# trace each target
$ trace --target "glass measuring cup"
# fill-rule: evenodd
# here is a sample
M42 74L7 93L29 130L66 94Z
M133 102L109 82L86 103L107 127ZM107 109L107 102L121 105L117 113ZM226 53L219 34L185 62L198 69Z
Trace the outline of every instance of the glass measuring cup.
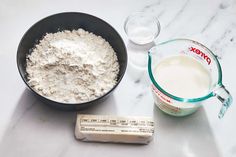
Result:
M150 79L151 79L153 95L155 103L160 109L168 114L176 116L183 116L188 115L196 111L202 104L206 100L212 97L216 97L222 102L222 106L218 115L219 118L222 118L228 108L232 103L232 97L228 91L222 83L222 72L220 64L217 58L208 48L201 44L195 41L187 39L173 39L175 40L170 40L166 42L161 43L150 49L148 53L148 71ZM168 57L175 55L186 55L193 58L203 65L209 72L211 77L211 83L208 94L201 97L193 98L183 98L173 95L169 93L159 85L155 78L159 76L154 75L154 69L158 64L162 60Z

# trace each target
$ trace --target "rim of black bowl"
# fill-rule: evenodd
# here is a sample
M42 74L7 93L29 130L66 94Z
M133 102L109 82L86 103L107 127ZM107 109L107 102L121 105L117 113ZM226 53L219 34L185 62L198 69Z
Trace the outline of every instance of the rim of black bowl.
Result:
M20 41L18 46L17 49L17 53L16 57L17 65L18 72L19 72L22 79L29 89L36 94L41 97L42 97L47 100L57 104L60 105L64 106L64 105L68 106L73 105L78 105L80 106L87 105L90 103L94 103L98 100L101 99L111 93L118 85L121 81L124 75L127 68L127 64L128 60L127 50L124 42L119 33L108 23L100 18L96 17L96 16L85 13L79 12L61 12L63 13L58 13L50 15L44 18L43 18L35 23L29 28L27 30L24 34ZM27 33L36 25L40 22L47 19L47 18L51 18L51 17L60 15L62 14L81 14L87 16L89 16L93 18L96 18L101 21L108 25L110 27L111 27L121 40L122 44L124 45L126 61L125 62L124 73L120 74L120 76L118 80L117 81L116 85L111 88L107 93L97 98L90 101L79 103L71 103L59 102L48 98L42 95L37 92L28 84L27 80L25 80L22 73L20 72L18 58L19 51L19 47L22 45L22 41L23 41Z

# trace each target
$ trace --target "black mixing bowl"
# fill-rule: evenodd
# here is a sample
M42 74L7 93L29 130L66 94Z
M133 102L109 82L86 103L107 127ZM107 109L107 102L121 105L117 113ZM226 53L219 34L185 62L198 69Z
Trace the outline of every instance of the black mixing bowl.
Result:
M20 42L18 47L17 54L17 66L20 74L23 80L30 90L40 99L47 104L60 109L67 110L79 110L98 103L106 98L115 89L122 79L126 69L127 65L127 54L125 45L122 39L115 29L110 25L106 22L94 16L83 13L71 12L67 12L65 13L61 13L50 16L45 18L41 20L35 24L25 33ZM117 84L108 92L104 95L94 100L88 102L82 103L63 103L54 101L47 98L41 95L36 92L29 86L27 82L26 63L26 56L31 53L31 50L39 41L46 33L53 33L64 30L72 30L82 28L87 31L91 32L102 37L107 41L108 41L115 51L117 55L119 64L120 65Z

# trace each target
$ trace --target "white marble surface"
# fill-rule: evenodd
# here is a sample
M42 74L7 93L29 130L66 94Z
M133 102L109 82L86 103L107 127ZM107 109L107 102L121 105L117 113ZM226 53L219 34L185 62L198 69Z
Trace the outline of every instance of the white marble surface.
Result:
M220 60L223 70L223 82L236 100L236 77L235 70L236 64L235 60L236 56L236 0L155 0L104 0L96 1L88 0L84 1L80 0L53 1L41 0L36 1L32 0L0 0L0 71L1 75L0 80L0 96L1 100L0 121L0 156L3 157L71 157L105 156L118 157L135 156L186 157L236 157L236 137L235 139L236 127L235 123L236 117L236 106L234 102L226 115L222 120L217 119L217 115L220 108L220 102L214 98L206 101L204 107L194 114L190 116L182 118L171 117L164 114L154 106L153 100L149 88L148 78L145 70L136 67L131 64L134 57L140 58L143 54L135 53L134 49L129 44L123 30L123 23L126 17L131 13L137 11L143 11L151 13L159 17L162 29L161 33L156 42L164 41L172 38L183 37L194 39L204 44L214 51L221 58ZM86 143L74 140L74 131L75 113L55 110L39 102L28 90L18 74L15 58L18 44L24 32L34 23L40 19L51 14L57 13L64 11L74 11L83 12L95 15L105 20L115 27L122 36L128 47L129 61L128 67L125 76L115 92L103 103L86 110L80 113L153 116L155 120L156 129L154 140L148 145L107 144L99 143Z

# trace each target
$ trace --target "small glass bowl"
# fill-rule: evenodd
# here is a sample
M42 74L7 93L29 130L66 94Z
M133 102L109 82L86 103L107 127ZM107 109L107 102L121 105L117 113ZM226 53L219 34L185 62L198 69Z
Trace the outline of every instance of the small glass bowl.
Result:
M153 42L155 38L159 35L160 31L160 23L158 19L154 16L143 12L136 12L127 17L124 24L124 29L129 39L130 40L134 43L140 45L148 44L149 43Z

